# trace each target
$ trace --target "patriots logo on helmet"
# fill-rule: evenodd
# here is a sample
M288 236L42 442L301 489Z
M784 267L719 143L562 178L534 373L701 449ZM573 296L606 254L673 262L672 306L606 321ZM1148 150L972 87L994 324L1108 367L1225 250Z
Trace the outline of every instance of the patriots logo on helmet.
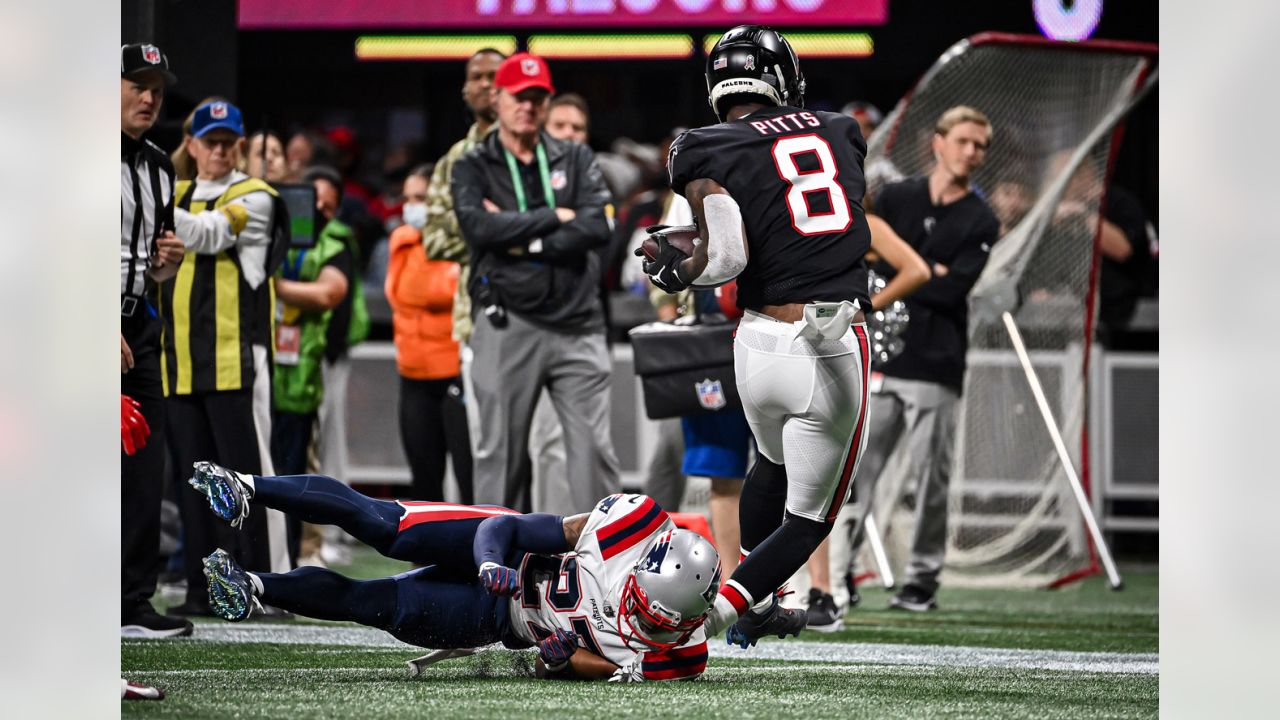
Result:
M161 54L158 48L152 45L145 45L141 48L143 60L150 64L159 64L161 61Z
M532 59L525 59L521 61L521 69L524 74L528 76L535 76L539 74L539 67L537 62Z
M721 566L717 565L713 576L707 588L701 596L708 604L713 603L717 595L721 584L722 572Z
M226 119L228 114L228 109L226 103L220 102L214 102L210 108L210 116L214 119Z
M637 571L642 571L656 573L660 572L661 566L667 555L670 545L672 531L669 530L654 542L645 558L640 561L637 566Z

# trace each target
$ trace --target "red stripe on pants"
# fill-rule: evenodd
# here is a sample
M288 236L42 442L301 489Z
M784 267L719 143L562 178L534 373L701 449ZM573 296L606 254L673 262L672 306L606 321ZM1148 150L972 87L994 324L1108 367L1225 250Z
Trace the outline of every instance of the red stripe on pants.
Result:
M870 360L869 355L869 344L864 326L853 324L852 328L857 339L860 353L860 363L862 371L861 404L858 419L855 427L848 454L836 492L832 499L830 509L826 519L827 523L834 522L848 490L849 484L853 477L856 466L862 433L867 411Z

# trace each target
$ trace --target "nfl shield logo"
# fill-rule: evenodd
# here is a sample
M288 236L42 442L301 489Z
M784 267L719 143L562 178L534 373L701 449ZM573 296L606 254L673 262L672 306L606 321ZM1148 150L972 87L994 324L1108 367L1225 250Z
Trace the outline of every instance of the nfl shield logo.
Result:
M722 386L720 381L707 378L700 382L695 384L696 391L698 395L699 403L705 408L709 410L718 410L726 406L727 402L723 392Z
M565 170L557 169L551 173L550 180L550 184L553 190L562 190L567 184L567 176Z
M210 114L213 119L226 119L228 111L226 103L220 102L215 102L210 109Z
M539 67L537 62L532 59L524 59L521 63L521 69L524 74L528 76L534 76L538 75Z
M154 45L144 45L142 48L142 54L143 58L147 63L154 64L159 64L161 61L161 53Z

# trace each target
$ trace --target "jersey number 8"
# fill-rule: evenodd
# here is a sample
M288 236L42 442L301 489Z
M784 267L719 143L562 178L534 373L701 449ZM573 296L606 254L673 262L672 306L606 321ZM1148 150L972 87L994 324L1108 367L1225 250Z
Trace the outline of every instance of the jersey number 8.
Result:
M780 177L789 185L786 200L793 228L802 235L808 236L844 231L849 228L852 219L848 198L838 181L838 170L832 149L825 139L814 133L780 138L772 146L772 155ZM827 193L830 211L816 213L812 212L809 197L818 193ZM817 158L818 169L801 171L795 158L809 153Z

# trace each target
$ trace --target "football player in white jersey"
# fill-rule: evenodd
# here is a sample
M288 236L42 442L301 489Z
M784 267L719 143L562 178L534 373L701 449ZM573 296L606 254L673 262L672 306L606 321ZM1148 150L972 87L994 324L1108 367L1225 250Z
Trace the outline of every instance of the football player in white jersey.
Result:
M276 477L247 475L201 461L189 483L207 497L213 512L236 526L248 515L250 503L280 510L311 523L336 524L389 557L419 563L426 567L387 578L359 582L323 568L305 567L283 574L245 572L221 549L204 560L212 607L222 619L244 621L261 602L309 617L352 621L384 630L405 642L439 650L473 649L499 642L509 648L537 647L539 676L624 681L694 679L705 670L707 652L701 626L720 587L719 556L712 544L692 531L678 529L656 502L644 495L618 494L602 499L590 513L566 517L542 513L524 515L502 507L376 500L360 494L332 478L316 475Z

